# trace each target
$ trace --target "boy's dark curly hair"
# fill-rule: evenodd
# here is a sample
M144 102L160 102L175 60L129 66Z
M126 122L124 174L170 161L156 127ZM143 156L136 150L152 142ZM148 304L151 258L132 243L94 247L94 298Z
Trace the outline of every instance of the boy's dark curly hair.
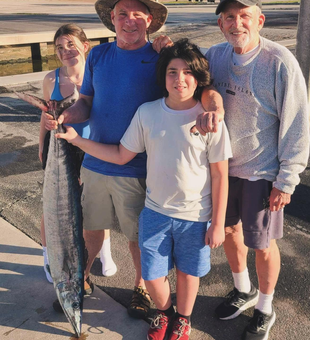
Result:
M190 43L187 38L182 38L173 45L162 49L160 53L159 59L157 63L157 81L160 86L164 89L164 97L168 97L168 92L166 88L166 71L169 64L173 59L181 59L185 61L191 70L195 79L197 80L197 87L194 94L194 99L200 100L202 91L204 87L211 84L211 80L209 70L209 64L207 60L200 50L196 44Z

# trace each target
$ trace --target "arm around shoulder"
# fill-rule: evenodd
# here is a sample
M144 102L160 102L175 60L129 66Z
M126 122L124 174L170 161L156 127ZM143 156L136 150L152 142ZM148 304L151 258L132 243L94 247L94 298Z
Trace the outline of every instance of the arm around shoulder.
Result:
M203 107L206 111L198 116L196 122L196 126L198 130L202 135L206 135L206 133L211 132L218 132L218 123L224 119L224 107L222 98L218 91L211 85L204 88L201 98L201 102Z

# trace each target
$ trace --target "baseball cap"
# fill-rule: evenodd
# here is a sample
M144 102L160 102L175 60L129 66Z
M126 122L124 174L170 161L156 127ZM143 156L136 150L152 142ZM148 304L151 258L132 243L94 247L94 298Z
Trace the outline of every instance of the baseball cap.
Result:
M224 9L224 8L228 3L237 2L238 2L246 6L253 6L257 5L258 7L262 8L262 0L220 0L219 6L218 4L215 14L216 12L216 15L220 14Z

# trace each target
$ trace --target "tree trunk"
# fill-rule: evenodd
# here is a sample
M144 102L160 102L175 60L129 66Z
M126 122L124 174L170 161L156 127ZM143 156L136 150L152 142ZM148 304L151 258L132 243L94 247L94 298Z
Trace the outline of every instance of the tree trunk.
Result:
M297 41L296 52L296 57L299 62L301 68L305 78L308 90L308 100L310 97L310 91L309 93L310 88L309 84L310 78L310 19L309 21L310 15L310 0L301 0L300 7L299 17L298 22Z

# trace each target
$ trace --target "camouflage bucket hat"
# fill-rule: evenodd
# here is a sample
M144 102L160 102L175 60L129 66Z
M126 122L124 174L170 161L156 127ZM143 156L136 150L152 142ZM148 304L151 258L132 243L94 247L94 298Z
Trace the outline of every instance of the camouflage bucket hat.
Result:
M148 29L149 35L159 30L164 24L167 18L168 14L167 7L158 2L154 0L137 0L144 4L149 10L153 17L152 21ZM106 27L110 30L115 32L115 28L111 20L111 12L114 7L119 0L97 0L95 4L95 8L98 15L101 20Z

